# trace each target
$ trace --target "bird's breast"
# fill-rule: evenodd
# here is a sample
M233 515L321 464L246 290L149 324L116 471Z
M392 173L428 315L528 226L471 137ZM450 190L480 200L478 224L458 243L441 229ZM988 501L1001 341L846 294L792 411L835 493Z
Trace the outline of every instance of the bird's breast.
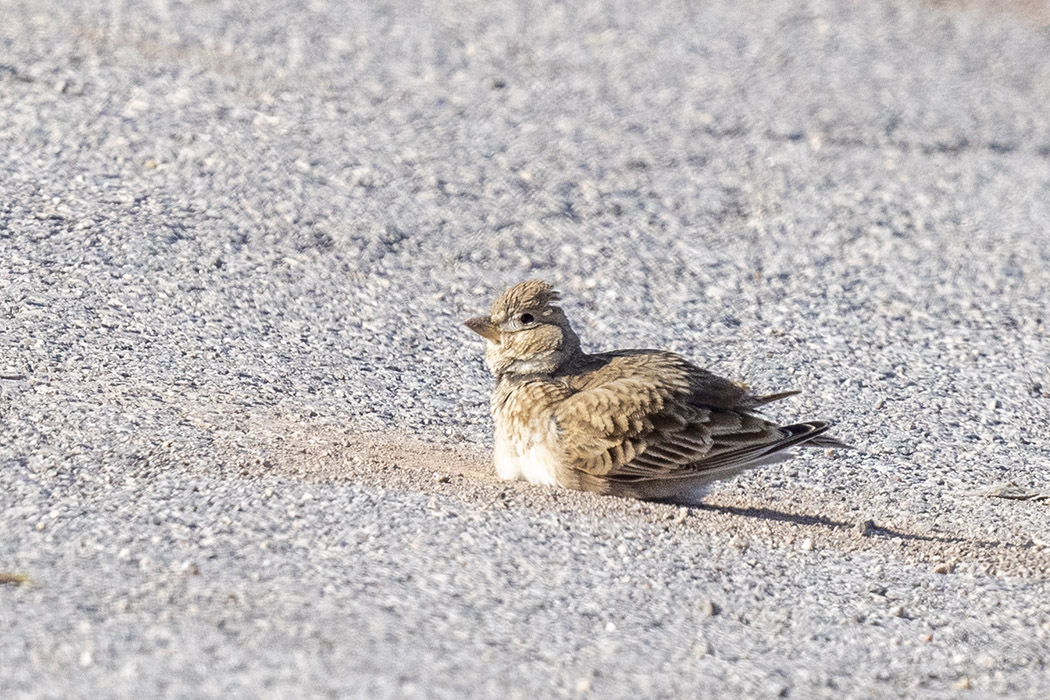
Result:
M553 416L553 406L556 399L551 393L549 383L535 382L498 387L492 403L492 412L495 425L495 442L494 461L498 476L503 479L522 479L532 483L547 485L556 485L560 459L558 447L558 433Z

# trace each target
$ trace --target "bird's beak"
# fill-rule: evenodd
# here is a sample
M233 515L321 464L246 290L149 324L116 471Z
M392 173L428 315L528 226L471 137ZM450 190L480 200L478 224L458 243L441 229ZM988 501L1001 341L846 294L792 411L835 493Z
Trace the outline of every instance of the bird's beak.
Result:
M465 325L470 329L490 341L498 344L500 341L500 334L499 330L491 321L488 317L482 316L471 318L465 321Z

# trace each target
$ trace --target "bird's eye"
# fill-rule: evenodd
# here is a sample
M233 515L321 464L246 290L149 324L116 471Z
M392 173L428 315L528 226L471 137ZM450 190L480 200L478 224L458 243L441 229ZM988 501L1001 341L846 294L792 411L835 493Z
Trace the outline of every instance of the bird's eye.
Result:
M529 313L522 313L519 318L520 323L525 325L530 324L534 321L534 316Z

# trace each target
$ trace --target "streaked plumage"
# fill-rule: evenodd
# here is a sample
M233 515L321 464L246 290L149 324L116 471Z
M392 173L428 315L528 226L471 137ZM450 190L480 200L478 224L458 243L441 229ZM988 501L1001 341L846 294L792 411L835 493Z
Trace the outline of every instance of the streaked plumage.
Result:
M759 407L798 392L756 396L744 387L699 368L674 353L655 350L627 350L591 355L581 351L579 339L556 303L558 295L548 283L533 279L511 287L494 302L489 315L470 319L465 324L486 339L486 362L497 381L490 406L495 424L495 465L499 477L629 497L671 499L695 497L698 487L769 461L793 446L847 447L843 443L823 435L829 426L820 420L779 426L757 414Z

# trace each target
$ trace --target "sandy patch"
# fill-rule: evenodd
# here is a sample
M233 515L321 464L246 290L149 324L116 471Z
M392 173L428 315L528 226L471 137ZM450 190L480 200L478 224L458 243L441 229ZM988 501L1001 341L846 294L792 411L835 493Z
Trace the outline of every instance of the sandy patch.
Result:
M956 532L947 532L909 520L907 513L894 513L883 522L877 516L858 519L855 503L865 501L862 491L834 503L804 490L778 490L779 500L761 502L733 494L731 490L714 490L701 505L686 507L671 504L643 502L533 486L520 482L505 482L495 478L488 449L471 443L451 444L432 442L387 431L319 421L248 414L234 416L219 410L196 414L191 422L210 433L220 459L244 479L277 473L318 483L354 483L413 492L439 494L479 506L560 512L675 528L682 537L699 536L725 540L728 545L746 550L753 542L798 553L829 550L845 555L866 552L882 553L898 560L947 574L1050 576L1050 549L1006 528L1001 536L983 538ZM1039 504L1000 501L1004 519L1012 507L1046 508Z

